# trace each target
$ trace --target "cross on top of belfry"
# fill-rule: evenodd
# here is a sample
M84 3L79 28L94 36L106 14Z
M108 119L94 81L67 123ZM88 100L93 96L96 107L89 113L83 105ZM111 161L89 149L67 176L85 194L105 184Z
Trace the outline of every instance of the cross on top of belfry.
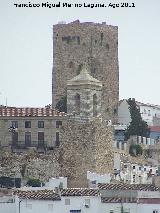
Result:
M92 77L89 73L88 71L88 67L87 65L83 65L82 70L81 68L80 74L76 76L70 80L68 80L67 85L71 85L75 84L73 85L77 84L75 85L80 84L96 84L98 86L102 86L102 82L98 80L97 79Z

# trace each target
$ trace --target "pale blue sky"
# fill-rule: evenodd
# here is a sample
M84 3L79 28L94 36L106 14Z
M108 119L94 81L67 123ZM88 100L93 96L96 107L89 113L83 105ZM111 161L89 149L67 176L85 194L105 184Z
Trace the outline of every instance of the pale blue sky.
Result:
M124 98L135 97L138 101L145 102L149 102L155 104L160 104L159 86L160 84L160 60L159 56L160 48L160 0L127 0L124 2L135 2L135 8L94 8L96 9L87 8L16 8L13 3L27 3L30 1L20 0L0 0L0 104L5 104L7 99L8 105L17 106L42 106L51 103L51 92L52 52L52 26L60 21L70 22L77 19L83 22L87 21L100 22L106 21L107 24L119 26L119 62L120 84L120 99ZM105 0L91 0L93 1L71 0L75 3L85 2L100 3L106 2L106 4L118 2L119 3L125 1ZM37 0L31 0L30 2L42 3L47 1ZM49 3L56 3L57 1L48 1ZM67 0L60 2L72 2Z

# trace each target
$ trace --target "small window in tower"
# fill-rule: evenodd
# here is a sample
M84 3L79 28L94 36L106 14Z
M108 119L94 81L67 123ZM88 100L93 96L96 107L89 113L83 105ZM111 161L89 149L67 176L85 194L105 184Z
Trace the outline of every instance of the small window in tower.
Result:
M102 47L103 37L103 33L101 33L101 39L100 44Z
M103 40L103 33L101 33L101 40Z
M93 76L96 72L96 68L94 66L91 71L91 73Z
M56 146L58 147L60 143L59 138L59 132L56 132Z
M73 68L74 64L71 60L68 65L69 68Z
M109 44L107 42L106 47L106 49L109 50Z
M97 100L97 95L95 93L93 96L93 116L97 116L97 103L98 105Z
M117 109L115 107L114 111L114 115L117 114Z
M80 65L78 65L77 71L77 75L79 75L82 69L82 65L83 66L81 63Z
M81 37L77 36L77 44L80 45L80 38Z
M80 112L80 95L77 93L75 96L75 104L76 114L78 114L79 116Z

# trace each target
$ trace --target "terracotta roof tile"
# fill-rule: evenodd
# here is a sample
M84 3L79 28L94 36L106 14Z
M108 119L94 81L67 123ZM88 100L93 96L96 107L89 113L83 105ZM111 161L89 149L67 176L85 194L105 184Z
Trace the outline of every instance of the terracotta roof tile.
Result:
M120 202L127 203L136 203L137 202L137 198L123 198L109 197L102 197L101 200L102 203L122 203Z
M159 189L159 187L157 187L151 184L98 184L98 188L102 190L104 189L105 190L132 190L147 191L158 191Z
M160 132L160 126L150 126L149 129L150 127L150 131L155 132Z
M64 189L61 191L61 195L64 196L99 196L100 194L98 189L82 188L67 188L69 189Z
M19 198L26 199L44 200L61 200L60 196L52 190L38 190L36 191L32 190L28 191L30 190L25 191L17 190L19 191L15 191L14 194L16 194Z
M9 107L1 106L0 109L0 117L25 117L23 116L29 117L33 117L31 116L38 117L45 117L60 116L64 116L67 114L63 112L58 112L57 110L50 108L44 107L46 108L37 108L27 107L23 108L13 107Z

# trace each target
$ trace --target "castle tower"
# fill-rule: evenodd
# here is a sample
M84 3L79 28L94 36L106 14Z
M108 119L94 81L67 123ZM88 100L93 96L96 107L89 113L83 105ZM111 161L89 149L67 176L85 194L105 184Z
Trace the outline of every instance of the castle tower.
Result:
M92 23L88 22L84 23L80 23L81 22L77 21L67 24L58 24L53 26L53 61L52 84L52 103L54 108L59 99L67 94L67 80L71 79L79 74L81 69L84 64L88 64L89 70L90 75L102 82L102 115L105 120L112 120L113 122L117 120L117 111L119 96L119 78L118 55L118 27L114 26L107 25L104 23L101 24L97 23Z
M68 119L64 121L61 131L62 135L62 140L60 144L61 174L63 176L68 176L68 187L87 187L87 171L95 172L100 174L113 173L113 167L112 128L111 126L106 126L106 124L98 115L101 111L101 93L102 83L98 80L89 75L86 68L84 67L79 75L78 75L72 79L67 81L67 101L68 113L72 113L72 115L74 111L74 116L68 115Z
M101 114L101 101L102 83L98 80L92 77L88 72L87 68L84 66L81 71L79 75L78 75L72 79L67 81L67 113L70 114L74 114L74 117L84 120L89 120L96 116Z

